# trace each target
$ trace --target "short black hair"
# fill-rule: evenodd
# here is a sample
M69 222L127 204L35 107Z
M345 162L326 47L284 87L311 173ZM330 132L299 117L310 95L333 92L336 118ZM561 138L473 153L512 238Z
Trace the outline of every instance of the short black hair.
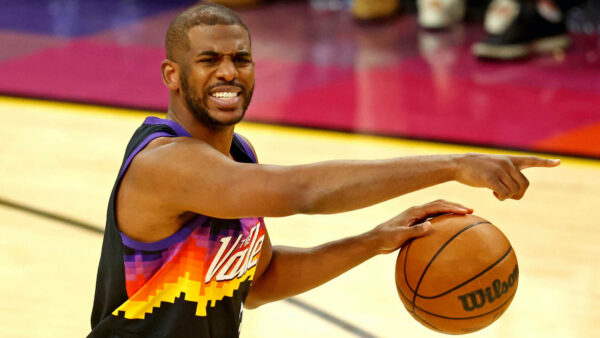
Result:
M241 26L247 31L250 39L250 34L248 28L237 14L232 10L222 5L211 3L203 3L198 5L188 8L177 16L168 27L166 35L166 53L167 59L177 62L179 62L179 56L183 53L189 50L190 46L188 35L188 31L192 28L199 25L237 25Z

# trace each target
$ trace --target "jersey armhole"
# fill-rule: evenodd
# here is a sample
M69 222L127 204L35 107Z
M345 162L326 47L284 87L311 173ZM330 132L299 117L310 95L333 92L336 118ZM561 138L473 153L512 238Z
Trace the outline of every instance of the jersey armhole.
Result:
M118 178L121 179L131 163L134 157L142 150L153 140L160 137L172 137L173 135L166 132L156 132L151 134L142 141L132 152L127 158L124 163L119 172Z
M258 163L256 154L255 153L253 149L250 145L248 140L243 136L239 134L235 133L234 136L239 142L242 146L244 150L245 153L251 158L254 163Z

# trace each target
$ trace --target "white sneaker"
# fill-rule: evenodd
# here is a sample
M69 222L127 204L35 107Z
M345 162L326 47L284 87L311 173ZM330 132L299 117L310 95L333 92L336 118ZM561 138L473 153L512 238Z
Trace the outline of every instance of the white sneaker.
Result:
M513 22L519 14L521 10L521 3L515 0L493 0L490 4L486 12L484 22L484 27L487 33L492 34L502 34Z
M428 29L440 29L447 28L463 20L465 13L465 0L417 0L418 14L418 21L421 26Z
M567 48L570 44L570 39L568 35L564 17L558 8L539 2L524 0L493 0L487 12L484 25L487 34L483 39L472 46L472 51L476 56L487 59L510 60L527 57L533 54L542 54L560 52Z

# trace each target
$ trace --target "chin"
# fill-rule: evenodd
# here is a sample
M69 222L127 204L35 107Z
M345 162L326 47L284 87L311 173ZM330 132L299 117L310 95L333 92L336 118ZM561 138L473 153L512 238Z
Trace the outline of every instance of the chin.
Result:
M217 113L210 113L210 120L212 120L212 124L216 127L225 127L235 125L241 121L244 116L244 112L242 111L224 112L220 111Z

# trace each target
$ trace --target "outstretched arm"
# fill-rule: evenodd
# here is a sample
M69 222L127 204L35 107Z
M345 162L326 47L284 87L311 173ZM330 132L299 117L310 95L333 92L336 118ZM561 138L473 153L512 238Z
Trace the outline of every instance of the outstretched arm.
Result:
M285 216L298 213L313 214L322 214L342 212L369 206L410 192L448 181L455 180L468 185L491 188L499 199L522 198L529 183L520 170L533 166L554 167L558 162L535 157L523 157L471 154L410 157L371 161L331 161L295 166L257 165L235 162L203 142L189 138L180 138L175 140L159 140L137 156L126 176L121 189L135 189L137 199L144 209L160 208L176 214L188 211L220 218L233 218L263 216Z
M316 287L336 277L376 255L395 251L408 239L426 234L429 229L430 222L418 223L430 216L442 213L450 213L465 214L473 211L458 204L440 200L418 207L411 208L392 219L363 234L331 242L312 248L297 248L278 246L272 247L267 235L265 240L255 276L248 296L244 304L248 308L254 308L267 303L296 295Z

